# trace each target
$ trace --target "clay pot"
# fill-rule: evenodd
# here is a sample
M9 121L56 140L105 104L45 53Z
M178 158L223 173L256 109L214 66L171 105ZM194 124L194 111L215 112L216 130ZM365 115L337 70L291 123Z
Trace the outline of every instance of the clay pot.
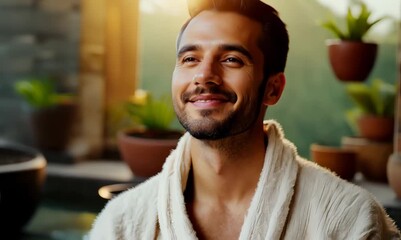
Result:
M342 178L346 180L351 181L354 177L356 170L356 154L354 151L341 148L337 147L325 146L316 144L312 144L310 148L312 160L321 166L326 168L332 171Z
M46 161L42 155L30 148L0 140L0 217L1 235L13 237L17 236L32 217L40 201L46 173ZM6 237L4 239L15 239Z
M393 151L393 142L374 141L366 138L354 137L342 137L342 144L343 148L349 149L355 151L357 154L357 170L361 172L364 176L368 180L380 182L387 182L387 164L389 157Z
M374 43L368 43L352 41L328 40L326 43L328 47L329 58L331 65L333 71L338 79L344 81L362 81L366 80L370 73L374 65L376 58L378 45Z
M392 141L393 137L394 129L394 117L382 117L370 115L364 115L359 117L357 121L358 126L359 130L359 133L361 137L377 141Z
M122 158L130 168L133 174L138 177L142 177L146 178L154 175L161 171L163 165L170 152L175 148L182 133L177 131L152 131L148 130L144 131L134 130L127 130L121 131L117 134L118 147Z
M70 141L72 136L74 121L77 114L77 105L74 103L66 103L51 107L37 110L33 111L31 115L31 119L35 142L37 147L41 149L48 150L52 150L61 151L66 149Z
M400 153L393 153L390 157L388 161L387 167L387 171L388 181L390 186L394 191L395 192L398 199L401 199L401 157Z

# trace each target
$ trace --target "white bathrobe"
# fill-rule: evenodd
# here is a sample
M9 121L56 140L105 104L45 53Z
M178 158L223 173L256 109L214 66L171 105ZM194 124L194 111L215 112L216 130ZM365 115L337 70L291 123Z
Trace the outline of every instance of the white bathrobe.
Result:
M268 240L283 239L293 240L304 239L314 239L318 240L329 239L401 239L397 229L392 221L370 193L335 176L330 172L298 156L294 146L284 137L279 124L273 121L266 121L265 129L268 136L268 145L266 151L265 160L256 191L244 220L239 239L264 239ZM166 239L182 239L186 240L198 239L186 212L183 194L191 164L189 149L191 137L187 132L180 141L177 147L166 160L162 172L136 187L127 191L110 201L96 219L89 236L91 240Z

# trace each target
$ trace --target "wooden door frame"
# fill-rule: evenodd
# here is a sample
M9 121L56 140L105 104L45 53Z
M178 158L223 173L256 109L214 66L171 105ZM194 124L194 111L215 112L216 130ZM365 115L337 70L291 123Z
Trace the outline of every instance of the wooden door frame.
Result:
M80 112L79 124L80 128L80 148L86 158L100 158L104 151L113 141L114 136L110 136L109 129L113 126L108 126L111 109L119 105L135 92L138 79L138 51L139 1L123 0L81 0L81 17L80 69L79 80Z

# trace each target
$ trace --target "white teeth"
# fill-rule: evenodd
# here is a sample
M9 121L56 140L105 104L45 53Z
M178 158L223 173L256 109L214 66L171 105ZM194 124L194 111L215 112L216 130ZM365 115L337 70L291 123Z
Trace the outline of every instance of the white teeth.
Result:
M197 102L211 102L213 100L197 100Z

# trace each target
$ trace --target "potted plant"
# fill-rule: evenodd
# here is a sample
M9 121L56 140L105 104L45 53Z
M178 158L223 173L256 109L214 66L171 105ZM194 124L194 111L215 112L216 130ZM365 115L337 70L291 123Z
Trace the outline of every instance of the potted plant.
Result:
M32 78L18 81L15 84L15 89L18 95L20 95L32 109L30 116L34 137L36 144L40 149L47 150L61 151L65 150L71 140L71 136L73 125L77 112L77 106L74 95L61 93L56 92L55 86L52 80L45 78Z
M395 104L397 91L394 84L387 83L380 79L374 79L370 85L366 83L351 83L346 86L346 91L356 107L347 111L346 116L347 120L350 125L357 133L357 137L343 137L342 142L343 146L347 148L351 148L358 152L357 167L364 175L367 179L378 181L387 181L386 167L388 159L391 154L393 149L394 121Z
M320 144L315 143L310 146L310 152L312 161L313 161L319 165L330 170L343 179L348 181L352 181L356 172L356 153L352 150L341 147L331 146Z
M366 83L351 83L346 86L346 92L354 104L354 108L346 112L346 117L352 128L357 130L359 136L373 140L380 141L391 141L393 136L394 128L394 118L396 94L396 85L385 82L381 79L373 79L370 85Z
M362 81L366 80L374 65L376 58L378 45L375 43L364 42L363 38L372 27L385 18L381 18L374 20L370 20L371 12L364 3L360 2L358 5L360 9L359 15L354 15L351 10L351 5L348 9L345 19L347 30L341 30L337 23L333 20L329 20L323 23L322 26L334 34L338 38L328 40L327 42L329 58L331 66L337 78L343 81Z
M176 147L178 140L182 135L181 131L172 129L172 124L175 118L175 115L170 97L164 96L156 99L147 91L139 89L135 93L124 106L127 114L131 120L133 126L118 132L117 137L118 147L122 158L128 165L135 176L144 177L150 177L161 171L162 167L166 158L170 153L172 149Z

